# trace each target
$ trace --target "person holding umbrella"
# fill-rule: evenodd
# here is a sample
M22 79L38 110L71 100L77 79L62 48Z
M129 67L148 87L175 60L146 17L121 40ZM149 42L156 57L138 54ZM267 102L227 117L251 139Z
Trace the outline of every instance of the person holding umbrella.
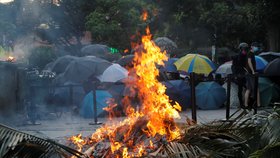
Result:
M249 107L248 104L250 95L253 94L254 90L254 79L253 75L255 74L256 70L256 66L255 53L258 53L260 49L259 46L260 45L256 42L253 42L251 45L251 50L248 52L247 57L247 65L246 67L248 75L246 77L246 84L245 101L245 107ZM257 105L259 108L260 104L260 100L259 91L258 89L257 101Z

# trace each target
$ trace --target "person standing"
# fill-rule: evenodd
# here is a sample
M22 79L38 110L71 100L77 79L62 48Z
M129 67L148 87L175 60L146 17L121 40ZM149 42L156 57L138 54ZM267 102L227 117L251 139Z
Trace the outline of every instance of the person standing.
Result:
M246 72L247 54L249 50L249 46L247 43L243 42L241 43L240 43L238 47L239 49L239 54L233 57L232 66L231 68L234 76L234 79L236 83L238 86L238 97L241 109L242 108L244 108L243 95L243 89L245 86L246 81L245 76Z
M247 55L247 63L246 70L247 68L246 83L245 101L245 107L249 108L249 99L252 94L254 94L254 76L256 72L256 67L255 52L256 54L259 50L260 49L258 44L257 42L253 42L251 45L251 48ZM259 91L258 89L257 96L257 105L259 108L260 104L260 100Z

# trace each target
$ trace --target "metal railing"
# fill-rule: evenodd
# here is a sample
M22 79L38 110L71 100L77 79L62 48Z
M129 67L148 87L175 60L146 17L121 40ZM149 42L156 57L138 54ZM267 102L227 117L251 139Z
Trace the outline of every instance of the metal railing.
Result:
M196 82L204 82L205 80L199 80L196 78L197 74L195 73L190 73L190 79L191 97L191 107L192 113L191 111L192 117L192 118L196 123L197 119L197 114L196 97L196 93L195 88ZM226 119L227 121L230 117L230 106L231 88L231 84L235 76L231 74L229 75L227 75L225 79L218 79L220 80L215 79L209 80L209 79L206 81L224 81L227 83L226 100ZM259 85L258 83L259 77L276 77L274 76L269 76L264 74L260 74L256 73L256 74L250 76L254 78L254 91L253 96L254 102L252 108L254 110L254 114L257 114L258 107L257 102L258 93ZM247 75L243 75L240 77L245 77L248 75L246 74ZM205 79L207 77L203 78Z

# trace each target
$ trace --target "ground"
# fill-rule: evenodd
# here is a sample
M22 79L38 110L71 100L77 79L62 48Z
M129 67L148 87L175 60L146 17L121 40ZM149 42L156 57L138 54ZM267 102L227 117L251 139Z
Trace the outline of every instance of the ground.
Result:
M69 113L63 113L62 117L57 119L49 120L40 120L36 123L41 123L38 125L32 125L19 123L13 127L23 132L29 133L40 137L49 138L56 140L62 143L65 143L66 139L71 136L76 135L80 133L84 136L88 136L92 134L96 129L100 127L100 125L90 125L90 123L94 123L94 119L85 119L77 116L73 116ZM217 110L197 110L197 117L198 123L202 123L209 122L215 120L225 119L226 115L226 109L219 109ZM176 122L182 123L185 122L187 117L191 118L191 112L190 110L180 113L182 119L176 119ZM102 123L106 123L106 118L98 118L98 122ZM114 121L119 121L125 118L123 116L118 118L114 119ZM231 109L231 114L233 113L238 109Z

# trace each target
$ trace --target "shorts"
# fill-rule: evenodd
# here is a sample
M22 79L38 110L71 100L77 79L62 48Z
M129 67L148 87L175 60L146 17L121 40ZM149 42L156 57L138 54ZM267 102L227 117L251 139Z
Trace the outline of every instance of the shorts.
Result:
M250 74L249 74L247 75L246 76L246 87L249 91L250 89L251 94L254 94L254 76Z

